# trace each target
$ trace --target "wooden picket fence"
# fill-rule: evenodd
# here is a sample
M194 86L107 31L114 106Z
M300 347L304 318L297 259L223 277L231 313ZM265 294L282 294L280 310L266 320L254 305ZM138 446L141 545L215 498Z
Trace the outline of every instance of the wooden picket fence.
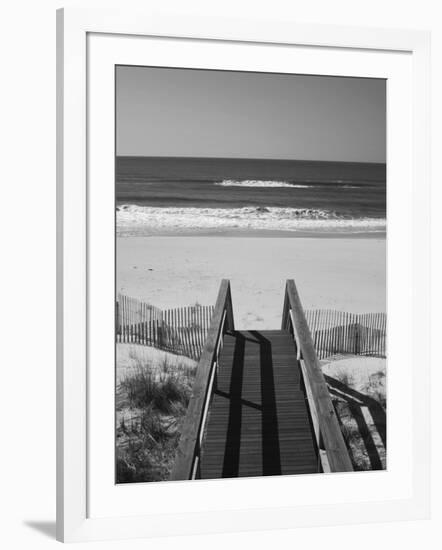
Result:
M132 343L150 346L177 354L185 355L194 359L199 360L208 332L213 312L213 306L203 306L199 305L165 310L160 309L138 300L119 294L116 304L116 340L120 343Z
M116 303L116 340L120 343L132 343L150 346L173 353L185 355L198 360L201 354L209 329L214 307L199 305L163 310L136 299L119 294ZM332 310L318 310L304 310L319 359L338 354L350 354L386 357L386 313L356 314Z
M306 310L305 312L312 336L317 354L320 359L337 354L351 354L386 357L386 313L356 314L331 310Z

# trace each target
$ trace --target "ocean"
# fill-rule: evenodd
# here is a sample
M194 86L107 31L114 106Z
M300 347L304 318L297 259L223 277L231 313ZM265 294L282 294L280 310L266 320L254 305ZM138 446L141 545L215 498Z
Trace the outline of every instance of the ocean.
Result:
M328 236L332 234L353 236L363 234L386 235L386 164L300 161L287 160L145 157L116 157L116 204L117 236L144 236L164 234L214 235L277 235L294 236L310 234Z

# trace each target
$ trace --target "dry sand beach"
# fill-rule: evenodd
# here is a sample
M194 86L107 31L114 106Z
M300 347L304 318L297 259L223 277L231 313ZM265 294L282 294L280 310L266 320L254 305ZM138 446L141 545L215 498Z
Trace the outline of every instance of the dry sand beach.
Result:
M163 309L198 304L207 305L214 304L221 278L229 278L231 282L233 303L236 324L239 329L258 329L275 328L280 327L285 279L295 278L304 308L328 308L358 313L386 311L386 238L282 238L222 237L169 237L145 237L117 238L117 292L140 299Z

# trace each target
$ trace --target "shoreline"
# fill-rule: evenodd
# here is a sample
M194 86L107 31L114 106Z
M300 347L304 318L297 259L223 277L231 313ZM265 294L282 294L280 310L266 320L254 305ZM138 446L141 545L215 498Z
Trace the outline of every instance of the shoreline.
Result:
M309 231L299 230L295 231L283 230L218 229L197 230L187 229L166 231L162 230L149 234L137 233L136 230L131 234L131 230L127 230L127 234L117 230L117 238L127 239L134 238L178 237L187 237L191 238L206 237L245 238L275 238L296 239L300 238L319 239L386 239L387 231L362 231L358 232L332 231Z

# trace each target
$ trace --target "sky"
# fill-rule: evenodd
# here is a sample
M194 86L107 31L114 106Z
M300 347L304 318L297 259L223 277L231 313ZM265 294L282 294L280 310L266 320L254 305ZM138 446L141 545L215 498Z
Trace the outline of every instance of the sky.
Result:
M118 66L116 76L116 113L117 155L295 159L358 162L386 162L386 80L372 79L181 69Z

